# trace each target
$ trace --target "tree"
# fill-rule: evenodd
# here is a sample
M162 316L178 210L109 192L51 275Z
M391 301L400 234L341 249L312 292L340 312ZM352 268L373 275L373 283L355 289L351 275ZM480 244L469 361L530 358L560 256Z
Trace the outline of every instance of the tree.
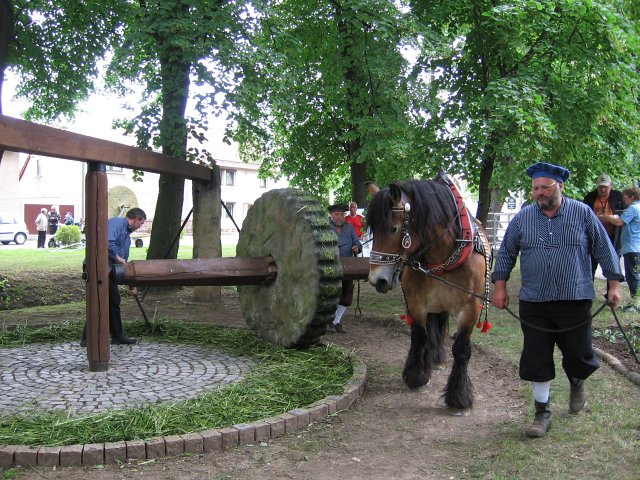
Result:
M14 71L20 80L17 87L17 96L28 98L31 104L24 115L26 119L52 121L63 115L72 116L79 101L86 99L93 88L93 80L97 74L97 63L103 58L115 36L122 13L128 7L124 0L115 0L110 2L65 0L0 0L0 115L2 111L2 94L6 70ZM0 149L0 161L4 152Z
M480 200L477 215L480 220L486 221L493 195L496 204L500 204L509 191L524 189L526 182L524 166L540 160L567 165L575 175L568 192L584 190L601 170L619 174L638 171L638 136L633 132L640 119L637 100L639 91L637 64L638 47L636 26L618 10L619 3L564 0L501 2L448 0L435 2L411 0L413 11L423 23L424 40L420 68L432 76L430 98L441 98L441 105L428 119L426 127L438 132L438 141L428 147L433 154L446 159L451 170L461 174L478 187Z
M19 81L15 95L29 99L30 106L23 116L29 120L54 121L62 115L73 116L79 101L87 98L94 88L94 80L98 74L98 64L105 56L118 36L117 32L121 21L128 9L128 2L121 0L106 2L97 1L55 0L0 0L0 94L2 90L5 70L16 72Z
M16 71L20 80L17 95L27 97L32 104L25 114L26 119L53 121L63 114L72 116L79 101L85 99L94 88L93 81L98 74L98 65L107 55L111 55L107 79L110 86L125 92L128 80L145 84L145 100L141 114L132 120L120 122L128 132L136 134L139 146L146 148L161 148L163 153L187 160L187 136L203 142L206 123L201 117L190 122L185 116L191 80L216 86L224 77L216 78L216 56L234 44L237 30L235 8L242 6L220 0L207 2L166 0L142 1L115 0L110 2L65 0L3 0L0 8L2 31L0 50L0 63L6 51L6 67ZM163 258L181 223L184 179L161 174L158 199L148 258ZM196 110L204 116L206 108L215 104L213 94L204 93L196 103ZM211 157L195 148L188 157L192 160L209 161ZM167 256L175 259L178 247L177 243Z
M242 67L241 83L228 95L235 126L230 136L240 144L243 158L261 163L263 176L285 175L297 186L318 194L326 194L329 189L338 188L340 198L352 198L362 204L365 200L364 181L375 178L381 165L391 162L398 163L405 155L412 134L407 114L407 94L403 77L407 65L399 50L407 31L403 16L391 2L385 0L323 1L286 0L278 2L266 2L258 16L259 26L239 52L236 63Z
M120 123L130 133L136 134L140 147L160 147L163 153L185 160L207 162L212 160L210 155L195 148L187 152L188 137L201 142L205 140L206 116L216 105L215 94L226 86L225 64L219 60L226 57L239 39L240 25L238 21L242 5L219 0L204 2L192 1L158 0L154 2L139 2L128 22L124 25L122 42L116 47L114 57L109 67L108 82L115 88L126 90L127 81L144 83L145 87L141 113L132 121ZM177 258L178 243L167 252L180 227L183 201L184 179L162 173L159 182L159 192L147 258ZM194 110L200 117L186 118L187 103L192 96L191 83L210 87L196 99Z

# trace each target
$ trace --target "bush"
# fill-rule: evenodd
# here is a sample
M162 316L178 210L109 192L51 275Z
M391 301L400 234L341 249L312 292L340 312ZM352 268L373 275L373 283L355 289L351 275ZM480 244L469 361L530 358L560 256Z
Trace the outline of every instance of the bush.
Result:
M55 241L63 245L69 245L80 242L82 237L82 233L80 228L75 225L61 225L58 229L55 235Z

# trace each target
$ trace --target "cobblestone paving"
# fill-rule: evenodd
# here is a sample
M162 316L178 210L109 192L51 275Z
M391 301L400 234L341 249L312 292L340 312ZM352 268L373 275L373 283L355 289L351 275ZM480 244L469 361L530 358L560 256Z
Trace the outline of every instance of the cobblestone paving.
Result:
M77 416L117 409L125 409L144 404L193 398L205 392L242 379L244 374L254 364L250 360L225 354L206 347L155 343L143 343L131 346L112 346L108 372L89 372L86 350L75 343L33 344L18 348L0 350L0 414L22 413L33 409L44 411L65 410L68 414Z

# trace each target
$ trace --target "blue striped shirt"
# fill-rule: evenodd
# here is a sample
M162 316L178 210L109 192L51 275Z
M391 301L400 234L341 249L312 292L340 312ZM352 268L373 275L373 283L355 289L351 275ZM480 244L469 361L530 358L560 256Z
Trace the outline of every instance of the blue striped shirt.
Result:
M520 300L535 302L594 299L595 295L592 273L591 253L601 266L604 276L609 279L622 280L619 259L602 224L589 207L581 202L563 197L561 207L552 218L546 216L536 203L527 206L517 213L508 226L498 254L491 280L508 280L520 252L521 256L520 262L521 278Z

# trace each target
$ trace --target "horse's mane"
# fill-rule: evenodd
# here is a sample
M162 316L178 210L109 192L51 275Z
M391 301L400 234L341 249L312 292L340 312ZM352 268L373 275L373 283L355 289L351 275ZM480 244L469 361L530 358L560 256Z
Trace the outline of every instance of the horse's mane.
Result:
M407 180L393 183L408 197L411 208L410 216L412 221L412 226L418 233L422 241L426 242L440 228L453 227L455 236L459 236L458 222L451 222L457 214L456 206L449 188L432 180ZM375 232L388 232L392 225L391 219L392 217L390 188L388 187L379 191L373 198L369 204L365 223Z

